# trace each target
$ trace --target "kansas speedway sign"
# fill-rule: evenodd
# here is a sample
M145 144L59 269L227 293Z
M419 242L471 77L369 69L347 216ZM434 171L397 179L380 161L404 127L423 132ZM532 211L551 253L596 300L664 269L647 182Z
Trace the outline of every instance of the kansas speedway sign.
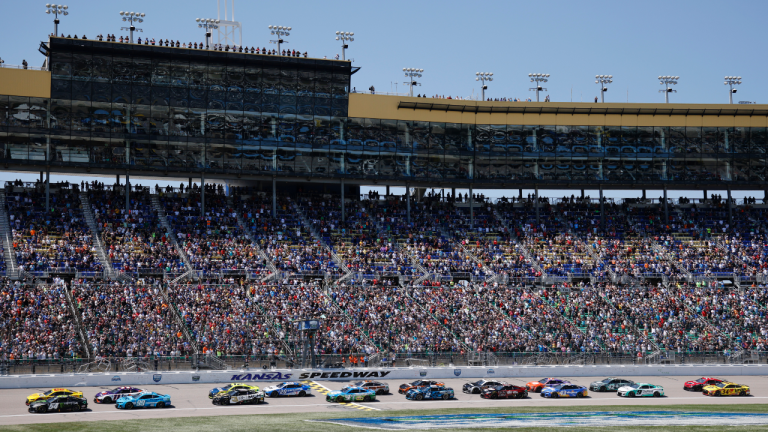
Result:
M302 373L299 378L300 380L313 379L335 379L358 378L383 378L390 374L393 371L382 371L377 371L346 372L312 372Z

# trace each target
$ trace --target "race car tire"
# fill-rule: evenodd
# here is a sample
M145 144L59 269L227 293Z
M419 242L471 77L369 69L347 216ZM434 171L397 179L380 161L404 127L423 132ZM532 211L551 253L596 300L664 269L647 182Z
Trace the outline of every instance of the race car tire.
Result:
M163 402L158 402L156 407L159 408L163 408L165 407L165 403Z
M559 398L559 394L555 392L554 392L550 394L550 397L553 398Z
M746 396L746 392L742 390L741 392L740 390L739 396Z
M474 388L472 392L472 394L480 394L480 389L478 388Z
M366 402L370 402L371 398L370 400L370 396L366 395L365 397L364 395L363 401Z
M43 406L38 407L36 411L39 413L46 413L47 411L47 406L43 405Z
M537 388L533 390L535 391L533 392L540 393L541 393L542 389L543 388Z
M635 397L635 393L633 392L628 392L627 395L627 397Z
M602 387L598 390L601 392L607 392L607 388L606 387Z
M384 392L384 390L380 389L376 391L376 394L378 395L382 395L386 394Z
M584 393L583 392L580 392L577 394L577 398L582 398L584 397Z
M528 396L527 395L526 393L519 393L515 396L519 399L522 399Z
M303 397L306 396L306 392L302 390L298 395L299 397Z
M498 398L498 394L496 393L491 393L490 396L491 399L496 399Z
M278 392L276 391L274 391L270 393L270 397L272 397L276 398L280 396Z
M113 402L111 397L105 397L102 402L105 403L111 403Z
M344 398L342 396L338 396L336 399L336 403L337 402L341 403L344 402Z
M421 401L419 400L423 400L424 396L421 394L417 394L415 397L415 399Z
M442 397L443 400L448 400L450 399L450 395L448 394L443 394Z
M81 406L78 404L73 407L73 411L77 412L81 410Z
M659 397L661 396L660 392L657 391L653 393L653 397Z
M714 396L719 396L721 395L720 391L716 391L714 394Z
M124 409L133 409L134 406L133 403L129 402L127 402L124 407L126 408Z

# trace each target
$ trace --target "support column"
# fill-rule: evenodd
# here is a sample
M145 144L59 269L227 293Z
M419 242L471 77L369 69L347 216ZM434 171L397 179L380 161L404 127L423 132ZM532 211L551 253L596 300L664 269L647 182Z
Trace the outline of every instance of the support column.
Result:
M126 173L125 192L125 212L126 216L129 212L130 208L130 184L129 175L130 174Z
M474 202L473 189L471 185L469 188L469 197L470 219L470 230L474 230Z
M534 198L536 214L536 219L537 229L539 225L540 227L540 210L538 192L538 187L536 187L535 190Z
M344 189L345 189L344 179L341 179L341 221L345 223L345 193Z
M190 176L188 186L188 190L191 190L192 186L192 179Z
M666 226L669 222L668 204L667 191L666 186L663 191L664 211L665 218L664 225Z
M708 192L707 190L703 190L703 198L706 202Z
M407 222L409 223L411 222L410 211L410 200L411 202L409 187L407 183L406 185L406 190L405 190L407 209Z
M204 174L201 174L201 217L202 219L205 215L205 179Z
M50 172L48 169L46 172L45 184L46 198L46 213L50 213Z
M276 187L276 177L273 177L272 186L273 186L272 191L272 210L273 218L277 218L277 208Z
M767 203L768 203L768 190L764 190L764 199L763 197L764 204Z
M119 185L120 183L120 175L118 175L120 174L116 175L116 184Z
M519 190L519 200L522 200L523 198L523 190L521 187Z
M728 205L728 209L729 227L733 225L732 219L733 209L731 192L730 188L727 192Z
M581 189L581 199L583 200L585 197L585 193L584 189Z
M386 186L386 196L388 197L390 194L390 186Z
M42 184L44 181L44 173L42 170L40 173L40 183Z
M646 189L643 189L642 192L642 200L645 200L646 198Z
M605 230L605 219L604 200L602 187L600 187L599 192L600 205L601 219L600 218L601 231L604 232Z
M455 202L456 197L455 188L451 188L451 197L450 197L453 202Z

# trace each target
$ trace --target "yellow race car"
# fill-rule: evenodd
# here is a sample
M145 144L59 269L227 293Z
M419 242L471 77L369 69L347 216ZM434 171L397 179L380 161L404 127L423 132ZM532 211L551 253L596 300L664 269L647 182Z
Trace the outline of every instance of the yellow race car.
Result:
M248 384L242 383L231 383L224 386L215 388L209 391L209 398L212 399L220 392L225 392L233 390L252 390L259 393L259 387Z
M709 385L702 388L703 394L709 396L745 396L750 394L750 388L747 386L738 384L731 382L724 381L713 385Z
M38 401L42 401L47 400L54 397L63 396L69 396L83 398L83 393L63 388L55 388L45 392L37 393L28 396L26 400L26 405L28 406L32 403Z

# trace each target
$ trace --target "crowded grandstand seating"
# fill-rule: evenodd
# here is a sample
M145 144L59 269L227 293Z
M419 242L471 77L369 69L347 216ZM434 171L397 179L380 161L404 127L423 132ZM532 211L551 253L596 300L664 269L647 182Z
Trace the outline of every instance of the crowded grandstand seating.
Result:
M662 204L649 200L600 203L586 198L539 199L539 223L534 198L494 201L475 196L472 215L466 198L456 200L432 193L410 202L410 222L404 197L370 195L365 199L347 199L342 219L340 196L304 192L278 197L275 216L271 196L251 187L206 186L204 215L200 188L145 188L134 185L126 213L124 187L94 183L80 186L87 194L99 233L91 233L80 206L79 188L63 183L51 188L51 212L45 213L44 187L16 183L6 188L7 208L17 265L28 273L26 282L0 278L0 353L9 358L69 358L89 354L109 357L188 356L197 352L222 356L276 356L294 361L303 346L296 322L317 318L322 323L313 347L318 354L335 356L350 353L420 356L442 353L465 355L476 352L581 355L596 353L636 358L663 353L724 353L768 350L768 243L763 206L743 203L730 211L722 201L670 203L666 220ZM93 235L99 235L114 269L122 271L118 282L101 274ZM197 272L190 276L151 203L160 202L179 247Z

